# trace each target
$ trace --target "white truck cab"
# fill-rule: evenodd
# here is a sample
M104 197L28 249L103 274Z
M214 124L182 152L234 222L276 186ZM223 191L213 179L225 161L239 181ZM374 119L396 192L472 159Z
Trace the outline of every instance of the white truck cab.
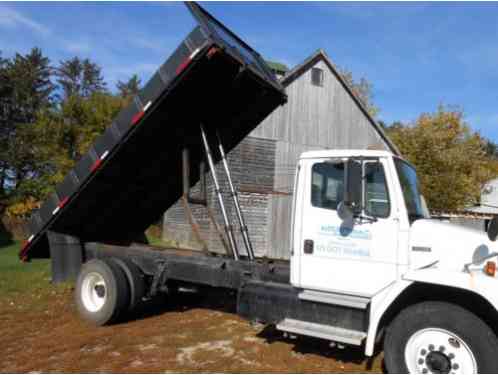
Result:
M455 373L485 372L489 365L491 352L496 354L496 336L489 334L497 328L498 284L495 274L497 246L486 233L430 219L419 189L416 171L408 162L386 151L366 150L328 150L302 153L297 168L294 196L291 267L291 285L303 289L303 295L323 301L334 301L353 308L365 309L368 322L365 338L365 354L371 356L374 352L375 342L384 336L384 345L399 346L399 350L386 350L386 363L389 370L397 372L434 373L448 372ZM476 330L488 346L485 350L476 338Z

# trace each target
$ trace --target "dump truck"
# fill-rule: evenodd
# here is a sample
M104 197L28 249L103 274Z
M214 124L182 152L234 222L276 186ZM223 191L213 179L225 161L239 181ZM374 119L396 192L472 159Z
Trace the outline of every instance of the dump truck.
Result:
M217 288L237 296L237 313L248 320L270 325L285 333L319 338L342 346L362 348L368 357L383 349L387 371L397 373L462 373L497 372L498 282L496 273L498 220L492 220L486 233L432 220L424 207L415 168L401 157L379 150L323 150L303 153L296 164L288 261L256 258L225 155L278 106L286 102L286 94L259 54L198 4L187 4L198 24L150 80L146 86L120 114L30 220L31 235L19 254L23 260L51 257L54 282L76 278L75 297L78 314L98 327L125 318L137 305L159 293L168 293L171 299L183 288ZM145 229L178 199L183 199L186 207L199 204L211 211L207 203L205 175L210 174L221 215L211 215L214 224L222 216L219 233L227 254L171 248L159 249L139 241ZM216 163L222 164L237 214L235 222L229 219L217 174ZM242 232L243 244L236 243L235 230Z

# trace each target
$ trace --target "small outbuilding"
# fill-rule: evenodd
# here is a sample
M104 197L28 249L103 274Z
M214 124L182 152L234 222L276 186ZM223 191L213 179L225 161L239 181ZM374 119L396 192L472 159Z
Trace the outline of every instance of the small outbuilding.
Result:
M291 224L292 190L296 163L300 154L305 151L327 149L364 149L371 148L387 150L399 155L398 150L385 134L382 128L369 113L365 106L341 75L323 50L319 50L286 73L281 65L277 73L288 94L288 102L274 111L234 149L229 153L228 158L234 182L239 191L241 203L253 245L257 256L285 259L290 257L289 233ZM224 251L216 227L203 206L192 206L189 216L184 205L180 200L165 213L163 223L163 236L165 240L176 242L178 246L199 249L206 247L213 251ZM213 189L208 185L208 197L218 223L222 223L217 201ZM237 222L231 198L226 187L225 200L233 224ZM226 184L222 169L218 167L218 177ZM239 247L243 253L242 238L237 236Z
M481 195L480 204L470 208L466 210L474 213L489 215L491 216L498 215L498 179L493 179L485 184L481 191Z

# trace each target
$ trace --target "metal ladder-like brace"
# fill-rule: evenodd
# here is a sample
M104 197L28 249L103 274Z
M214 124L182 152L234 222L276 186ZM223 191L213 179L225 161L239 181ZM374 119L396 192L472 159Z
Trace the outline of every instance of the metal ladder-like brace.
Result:
M234 235L232 226L229 221L222 195L219 183L215 169L214 163L212 155L207 138L206 134L202 125L200 127L201 131L201 135L208 163L212 176L218 201L219 203L225 226L225 231L228 239L229 245L232 255L235 260L239 260L239 255Z
M225 152L221 142L221 139L217 131L217 137L219 150L229 185L230 191L233 198L238 220L239 221L240 229L248 256L250 260L254 260L254 253L251 241L250 240L247 226L245 222L244 217L240 205L238 194L233 184L230 171L227 160Z

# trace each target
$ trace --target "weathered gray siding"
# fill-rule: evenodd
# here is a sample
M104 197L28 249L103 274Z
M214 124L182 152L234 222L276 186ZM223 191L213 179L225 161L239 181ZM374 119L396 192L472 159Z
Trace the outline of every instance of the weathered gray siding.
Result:
M322 88L311 84L311 67L287 86L288 104L278 108L267 118L235 149L229 155L229 160L236 184L241 190L241 198L251 237L254 241L256 254L276 258L288 258L290 254L289 233L291 221L292 189L296 163L301 153L306 151L324 149L342 149L375 147L389 149L371 123L323 60L319 60L315 65L324 71L324 83ZM168 211L165 216L165 237L192 241L190 226L186 221L183 207L180 203ZM220 250L220 244L202 209L196 209L195 215L200 217L199 222L212 250ZM218 207L211 192L212 206ZM236 223L235 216L231 211L232 222ZM225 202L229 202L230 211L232 206L228 196ZM221 216L217 221L221 224Z
M234 184L238 187L240 203L243 210L254 247L256 255L263 257L268 246L267 228L270 216L269 207L270 192L272 191L274 183L275 141L271 140L252 137L248 137L227 155ZM178 246L201 250L201 244L196 240L185 212L183 203L179 201L165 213L163 228L163 238L176 241ZM199 227L202 239L206 241L209 250L220 252L224 251L214 226L208 216L207 210L203 206L191 205L192 212ZM219 162L216 168L227 209L228 215L236 230L236 239L243 254L244 252L243 245L231 196L228 194L229 190L225 174ZM210 206L216 215L218 223L223 231L223 221L212 183L210 174L207 181L208 201ZM193 193L197 195L199 188L198 183L193 189Z
M285 88L288 96L288 104L278 108L259 125L250 135L253 136L272 139L285 142L310 146L320 146L324 148L365 148L369 146L377 146L389 149L372 125L342 85L328 68L324 61L319 61L314 65L324 71L324 87L318 87L311 84L311 68Z

